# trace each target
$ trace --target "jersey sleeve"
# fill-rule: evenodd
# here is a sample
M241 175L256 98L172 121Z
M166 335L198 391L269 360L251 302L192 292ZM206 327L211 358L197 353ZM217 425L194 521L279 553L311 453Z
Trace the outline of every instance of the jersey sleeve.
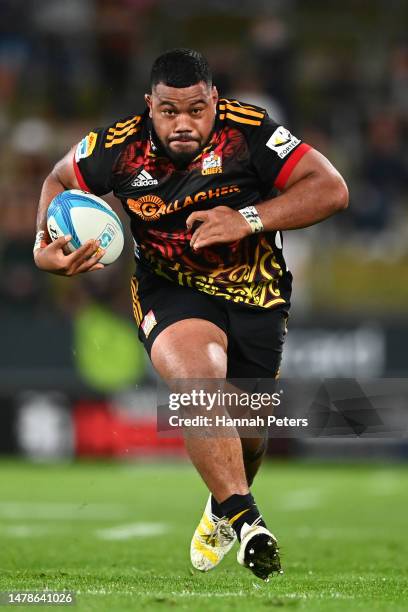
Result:
M76 147L74 158L74 170L79 184L82 189L98 195L103 195L113 190L113 171L117 160L122 150L127 144L130 138L140 130L142 115L132 115L103 128L98 128L90 132L80 141Z
M97 195L103 195L112 191L112 171L117 151L113 151L111 147L106 147L109 128L98 128L88 133L76 146L74 158L74 171L81 189L88 191Z
M265 189L275 188L279 190L283 189L291 173L304 154L312 148L289 132L285 127L278 124L266 115L261 126L253 130L249 142L251 162L261 182L265 187Z

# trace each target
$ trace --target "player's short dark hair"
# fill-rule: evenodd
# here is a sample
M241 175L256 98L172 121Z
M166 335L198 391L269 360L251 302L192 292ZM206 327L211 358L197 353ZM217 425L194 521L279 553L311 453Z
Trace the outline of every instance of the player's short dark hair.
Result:
M199 52L191 49L181 48L166 51L156 59L152 66L150 84L152 89L157 84L162 83L168 86L179 88L189 87L203 81L210 87L212 84L212 74L207 59Z

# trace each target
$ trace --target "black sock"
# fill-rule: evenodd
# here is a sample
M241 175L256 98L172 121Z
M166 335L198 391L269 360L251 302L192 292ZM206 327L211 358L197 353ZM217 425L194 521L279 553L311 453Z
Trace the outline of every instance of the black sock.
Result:
M254 499L251 493L244 495L234 494L220 504L218 504L222 516L226 516L237 535L239 541L241 541L241 529L245 522L249 525L256 524L265 528L266 526L257 507Z
M211 496L211 508L212 514L219 518L220 518L223 516L222 511L220 505L216 500L212 494Z

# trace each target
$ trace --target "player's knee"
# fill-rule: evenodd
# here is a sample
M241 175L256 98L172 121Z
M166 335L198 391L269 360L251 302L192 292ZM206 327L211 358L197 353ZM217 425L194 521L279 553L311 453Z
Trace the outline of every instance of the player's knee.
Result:
M152 362L159 374L166 378L177 378L181 379L192 378L196 379L217 378L225 378L227 369L227 343L225 333L215 325L206 321L189 320L176 323L163 331L154 342L151 353Z
M205 379L211 379L218 378L222 379L226 377L227 363L226 354L222 347L218 343L210 342L204 345L198 353L192 353L188 351L177 359L177 363L176 370L178 378Z

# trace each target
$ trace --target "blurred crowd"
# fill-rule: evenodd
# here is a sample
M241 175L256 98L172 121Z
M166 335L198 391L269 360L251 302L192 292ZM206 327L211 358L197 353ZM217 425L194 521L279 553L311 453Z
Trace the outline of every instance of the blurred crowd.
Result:
M93 127L142 109L152 60L163 50L177 46L193 46L204 52L213 67L215 83L221 93L266 107L271 115L331 159L347 179L351 195L350 210L323 225L287 235L288 259L298 277L298 300L306 309L314 306L306 279L316 257L329 259L346 247L356 261L389 260L402 266L408 258L408 152L406 147L408 122L408 37L406 31L406 2L396 0L367 3L346 1L333 7L321 0L306 3L299 0L244 0L240 2L181 0L0 0L0 266L0 296L3 307L25 310L64 310L71 313L90 301L101 301L123 314L129 315L128 278L132 267L130 246L119 262L102 273L68 282L39 272L32 263L36 207L43 179L59 157Z

